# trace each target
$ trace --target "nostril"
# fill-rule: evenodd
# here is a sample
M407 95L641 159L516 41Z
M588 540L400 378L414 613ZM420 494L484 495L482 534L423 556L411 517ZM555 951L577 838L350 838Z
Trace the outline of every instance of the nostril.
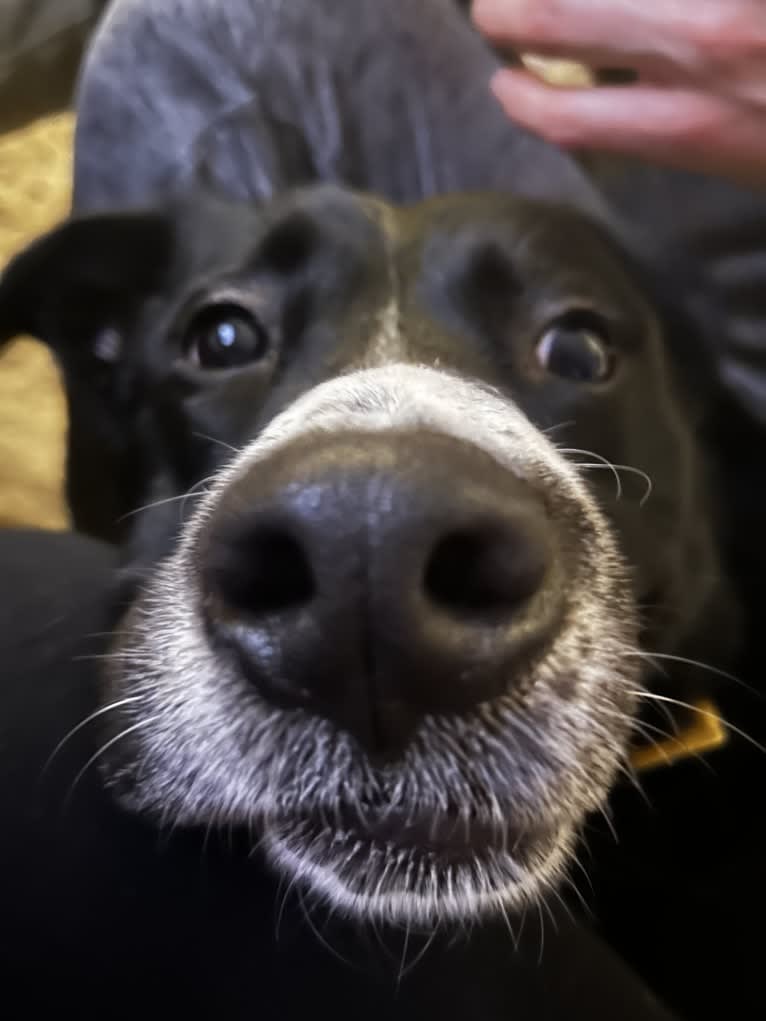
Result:
M547 564L546 549L537 539L526 539L500 527L452 532L438 542L427 561L424 576L424 589L427 597L442 608L461 616L497 616L518 608L519 604L531 598L541 585Z
M253 615L263 615L283 612L303 606L314 597L316 586L308 555L298 540L288 533L273 527L263 527L254 529L219 546L211 560L208 570L208 582L219 594L230 608Z

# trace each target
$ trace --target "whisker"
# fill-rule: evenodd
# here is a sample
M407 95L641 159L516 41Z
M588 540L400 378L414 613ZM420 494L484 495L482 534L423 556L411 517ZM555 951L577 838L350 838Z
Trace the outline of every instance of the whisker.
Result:
M295 886L299 881L299 876L296 872L287 884L282 895L275 927L275 942L279 944L281 928L287 903Z
M564 899L559 890L555 887L551 887L551 892L561 906L567 917L572 923L576 922L575 918L571 909ZM555 922L555 917L551 911L551 917ZM570 886L571 885L571 878L570 881Z
M611 470L614 476L616 485L616 500L622 499L622 483L618 472L613 464L606 458L592 451L576 448L560 448L559 453L566 455L581 455L595 458L601 465L597 465L584 464L577 462L573 462L576 466L589 468L600 466Z
M173 812L168 805L163 809L158 828L157 840L159 848L165 848L169 847L174 836L180 826L180 821L177 814Z
M514 951L517 955L519 951L519 940L518 936L514 931L504 903L503 903L502 898L498 898L497 903L498 908L501 913L505 924L508 931L514 948Z
M661 744L656 740L646 736L645 737L646 742L654 748L666 766L671 765L673 760L666 750L662 748Z
M182 503L181 514L183 515L186 501L193 496L198 497L206 495L207 490L200 492L201 488L214 481L217 476L218 470L205 478L198 480L184 493L175 495L154 501L142 506L127 512L118 519L118 524L136 515L149 510L179 501Z
M670 739L677 735L679 731L679 727L678 722L669 708L661 704L660 708L668 722L673 733L665 732L658 727L653 725L655 732L660 734L664 739ZM651 726L648 723L641 721L634 717L631 721L632 727L641 733L640 726ZM620 714L622 715L624 720L624 714Z
M595 889L589 873L577 854L574 854L572 860L573 864L579 869L588 885L591 894L595 896ZM575 887L581 900L585 903L582 895L579 890Z
M678 727L675 719L673 719L674 729L673 733L664 730L660 727L646 721L634 720L633 725L634 732L638 734L643 739L656 745L657 741L651 734L657 734L661 740L676 740L678 736Z
M434 927L424 945L419 951L414 958L406 967L402 975L402 979L408 974L413 971L426 955L430 949L437 935L437 928Z
M397 993L400 991L401 985L405 975L407 955L409 944L411 925L408 919L405 929L403 943L403 947L396 982Z
M637 476L645 482L646 488L644 493L639 502L639 507L643 507L649 499L653 491L653 482L650 476L643 470L631 465L613 463L606 458L592 451L574 448L560 448L560 454L578 454L595 458L600 463L594 464L583 462L572 462L578 467L589 469L609 469L615 475L617 486L617 500L621 499L623 492L619 472L624 472Z
M556 917L549 904L547 898L543 897L541 901L550 919L555 934L558 935L559 927ZM554 892L552 886L549 891Z
M81 662L106 661L141 664L145 662L145 657L137 653L133 655L124 650L114 650L104 653L83 654L72 658L73 663Z
M217 828L220 820L217 817L217 813L212 813L205 826L204 836L201 844L200 855L201 864L205 861L209 851L209 844L212 836L213 830Z
M259 853L266 842L269 834L264 833L256 839L254 837L252 833L252 823L248 822L248 833L250 844L248 854L248 858L252 859Z
M684 701L644 690L645 691L630 691L629 694L658 702L662 702L680 707L706 717L723 723L725 727L740 737L760 752L766 754L766 747L749 734L718 714Z
M629 761L625 761L618 762L617 768L620 775L624 776L631 785L637 792L649 809L653 807L649 798L642 784L641 784L634 768Z
M65 799L65 805L70 802L76 788L87 771L96 762L112 747L121 740L143 727L147 726L156 722L161 716L155 715L146 718L128 727L112 738L98 749L98 751L91 756L76 776L69 790Z
M674 719L674 733L670 734L655 726L646 722L636 725L636 730L645 741L654 747L666 764L670 765L674 761L672 756L662 747L662 742L657 740L647 733L647 730L651 730L658 734L665 741L671 740L684 749L688 756L695 759L700 763L710 772L715 775L715 770L709 761L698 752L691 749L681 736L676 722Z
M239 454L243 448L237 448L220 439L201 432L194 431L191 435L198 439L215 444L235 454Z
M607 809L603 805L599 807L599 812L605 820L610 833L613 838L616 845L619 845L619 838L616 829Z
M177 502L187 500L190 496L195 496L199 497L205 495L204 492L193 492L203 483L197 482L188 492L171 496L151 502L133 509L127 512L117 519L119 524L126 520L144 512L166 505Z
M643 507L649 499L653 491L653 483L651 477L644 471L633 466L623 464L615 463L608 466L599 464L594 464L584 463L579 466L589 469L596 469L610 467L618 472L622 471L639 477L645 482L646 486L645 492L639 501L639 507Z
M46 761L42 771L42 776L46 773L53 761L67 743L89 723L110 711L118 709L125 705L137 702L143 700L143 696L137 695L124 698L118 701L101 707L86 717L69 731L57 744Z
M311 917L310 908L306 903L300 885L296 889L298 902L305 919L318 941L326 950L346 967L351 968L352 966L351 962L329 943L327 939L319 930Z
M560 422L541 430L544 435L549 435L555 431L566 428L572 427L576 424L575 420L565 420L567 421Z
M581 910L587 919L594 919L594 914L593 906L589 905L585 897L575 882L572 876L566 876L564 882L572 890L577 899ZM571 908L568 914L572 915Z
M541 899L538 897L535 902L537 909L540 925L540 947L538 959L538 967L541 967L543 962L545 941L544 936L544 918L541 905Z
M627 650L622 653L627 657L643 658L653 666L660 669L654 661L661 660L672 662L701 669L713 675L732 682L740 686L758 698L762 698L763 694L740 678L724 670L703 662L676 655L656 652L650 652L639 650Z

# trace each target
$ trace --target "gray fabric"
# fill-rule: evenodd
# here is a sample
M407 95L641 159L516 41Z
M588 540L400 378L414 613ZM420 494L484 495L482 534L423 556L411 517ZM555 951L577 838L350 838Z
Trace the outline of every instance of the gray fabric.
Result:
M236 198L266 197L275 190L308 179L337 181L375 191L398 201L442 192L496 187L597 206L596 194L575 162L509 123L486 90L497 61L452 0L172 0L116 0L89 56L80 90L75 202L79 209L140 200L200 179Z
M0 132L16 128L35 117L69 106L83 50L107 0L0 0Z

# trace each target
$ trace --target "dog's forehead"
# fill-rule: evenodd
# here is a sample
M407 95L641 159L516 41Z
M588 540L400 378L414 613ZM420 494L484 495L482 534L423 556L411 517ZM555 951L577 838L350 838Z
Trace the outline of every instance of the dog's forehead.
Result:
M377 263L378 272L397 277L402 295L411 289L423 298L422 281L427 278L432 296L469 276L489 295L518 289L541 298L543 290L557 293L644 318L646 310L640 281L618 236L606 225L597 223L576 209L497 192L450 194L407 205L396 205L371 195L319 188L304 207L316 221L321 233L337 237L340 223L347 239L356 236L355 250L361 260Z
M587 244L589 253L595 257L608 254L610 244L602 228L575 209L518 197L511 193L491 192L444 195L407 205L397 205L373 195L343 191L332 187L311 189L299 202L302 209L329 227L340 217L350 221L355 215L358 225L373 223L391 251L421 243L424 247L433 239L464 236L467 240L504 240L512 251L514 247L544 250L551 258L571 261L572 248L581 243Z
M264 206L236 207L216 203L198 204L180 209L179 256L186 273L214 265L250 263L267 241L287 225L310 224L328 259L335 257L346 263L361 261L395 264L405 278L424 264L445 259L469 260L489 243L498 247L523 276L548 269L580 276L605 272L611 276L615 266L615 247L605 231L576 210L501 193L451 194L408 205L396 205L376 196L332 185L318 185L292 191Z

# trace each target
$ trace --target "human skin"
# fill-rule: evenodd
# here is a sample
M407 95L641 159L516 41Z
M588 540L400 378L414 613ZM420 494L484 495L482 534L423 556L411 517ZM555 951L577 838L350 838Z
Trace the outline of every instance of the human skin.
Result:
M636 78L627 84L598 84L561 88L519 68L502 69L493 78L491 89L512 119L557 144L570 148L620 152L679 167L724 175L747 184L766 186L766 5L760 0L475 0L472 11L475 23L495 44L540 55L576 60L596 69L629 68Z

